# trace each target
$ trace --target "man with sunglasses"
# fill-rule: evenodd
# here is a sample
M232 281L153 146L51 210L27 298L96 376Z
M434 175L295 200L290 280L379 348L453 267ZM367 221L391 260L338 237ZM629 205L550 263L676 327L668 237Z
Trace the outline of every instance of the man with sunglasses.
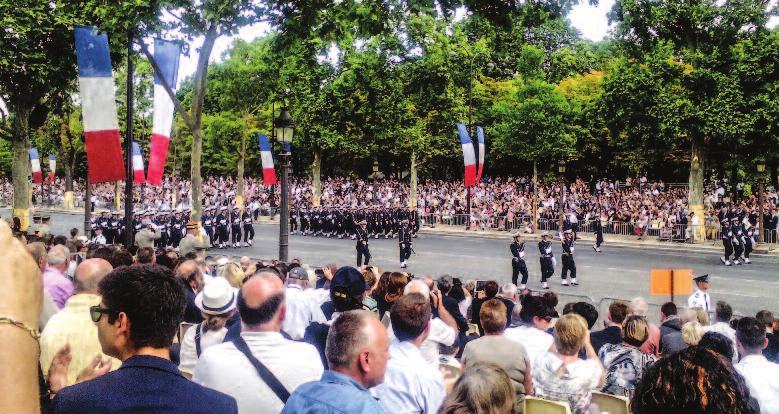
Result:
M183 315L185 299L180 283L168 269L158 265L140 265L117 268L100 281L98 290L102 297L100 304L90 308L90 316L97 326L98 336L103 352L121 360L123 364L120 369L97 378L62 389L55 398L53 404L57 413L106 413L123 412L146 413L238 413L235 399L221 393L206 388L187 380L170 360L170 347Z

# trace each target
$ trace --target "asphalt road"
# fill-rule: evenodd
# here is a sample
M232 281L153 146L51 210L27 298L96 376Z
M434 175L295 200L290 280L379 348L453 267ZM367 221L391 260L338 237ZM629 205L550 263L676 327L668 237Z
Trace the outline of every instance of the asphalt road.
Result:
M580 286L574 287L560 287L560 243L553 243L557 266L555 276L549 283L560 296L561 304L574 300L592 300L604 314L610 298L629 299L638 296L645 296L651 304L650 319L656 321L660 304L669 300L667 296L649 297L650 269L655 268L692 269L694 274L709 273L712 277L711 293L713 301L724 300L731 304L737 314L754 315L759 309L768 309L779 314L779 256L754 257L751 265L725 267L720 264L717 254L711 252L662 250L644 246L630 247L603 246L603 253L595 253L589 244L578 243L575 256ZM410 258L408 271L418 275L436 276L446 273L465 279L494 279L502 283L510 281L511 268L508 237L501 239L459 235L432 234L428 233L414 239L414 248L417 253ZM289 243L290 258L299 258L313 266L333 262L339 265L355 264L356 257L353 240L291 235ZM257 224L254 246L250 248L211 250L208 254L244 255L266 259L278 257L278 226L271 224ZM372 263L382 268L398 269L398 248L396 240L370 240ZM529 288L540 289L540 270L536 242L528 241L526 259L530 273ZM66 234L71 227L83 227L83 215L52 214L52 230L54 234ZM687 295L676 297L677 305L686 305ZM8 217L8 209L0 213L4 217Z

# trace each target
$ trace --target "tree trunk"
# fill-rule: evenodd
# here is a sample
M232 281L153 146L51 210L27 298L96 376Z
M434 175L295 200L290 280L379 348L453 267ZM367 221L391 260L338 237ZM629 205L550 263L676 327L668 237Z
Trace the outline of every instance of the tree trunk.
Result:
M417 187L418 181L416 152L412 151L410 159L410 182L409 205L409 209L413 211L417 209Z
M248 130L248 126L247 121L248 115L244 115L244 126L241 137L241 145L237 167L237 189L235 202L241 212L244 212L245 190L245 182L244 178L245 170L246 150L246 146Z
M123 193L122 188L120 184L120 180L115 182L114 204L114 210L118 212L119 211L121 210L122 202L122 195Z
M703 221L704 214L703 201L704 164L704 151L702 143L693 138L691 146L691 152L688 201L689 211L695 214L700 225L692 231L694 241L705 240Z
M13 217L19 217L21 224L21 229L25 232L29 224L29 210L31 206L31 172L29 160L29 117L32 111L31 107L24 104L16 104L14 110L13 153L14 155L12 169L12 181L14 190L13 213Z
M201 219L202 199L202 183L201 168L202 146L202 131L199 126L192 131L193 139L191 153L191 182L192 189L191 193L192 199L192 205L191 220L199 223Z
M317 207L320 206L321 192L321 171L322 155L320 149L316 149L314 152L314 158L312 166L312 183L313 189L312 202L313 206Z
M533 165L533 174L531 187L532 193L531 204L531 221L534 233L538 227L537 218L537 207L538 203L537 198L537 183L538 179L537 170L537 162L534 158Z
M73 183L73 174L75 167L75 149L73 145L73 137L68 124L69 114L67 114L61 124L60 133L61 155L62 163L65 179L65 190L63 202L63 208L72 210L75 206Z

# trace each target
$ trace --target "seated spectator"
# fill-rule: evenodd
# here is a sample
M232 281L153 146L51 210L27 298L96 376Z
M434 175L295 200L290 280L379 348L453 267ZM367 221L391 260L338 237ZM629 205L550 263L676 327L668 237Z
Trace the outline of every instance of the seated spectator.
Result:
M403 295L403 290L409 279L407 274L399 272L384 273L388 275L384 284L381 280L385 278L383 273L372 297L376 300L380 318L384 318L385 312L389 311L393 303Z
M383 383L372 389L371 393L377 398L387 413L436 413L445 396L442 374L425 360L419 348L429 334L431 314L430 298L418 293L410 293L395 301L390 314L391 322L396 338L391 344L390 349L391 358L388 363Z
M523 345L504 336L503 333L505 329L505 306L499 299L492 299L482 304L480 311L480 318L485 331L485 335L468 343L465 348L461 359L462 365L466 370L472 364L489 363L495 364L506 372L510 378L512 387L516 395L516 404L514 408L514 413L523 413L524 396L532 392L532 378L530 361Z
M301 340L304 336L306 328L313 322L324 323L326 319L319 305L308 292L309 282L308 272L303 268L298 266L291 269L288 273L286 291L286 299L287 311L283 325L283 331L294 340Z
M660 413L709 414L721 413L738 414L751 414L748 404L748 392L737 379L735 371L727 359L712 351L699 347L691 347L660 359L649 368L641 381L637 384L635 392L630 404L630 409L633 414L656 414Z
M618 344L622 342L622 337L621 328L624 321L628 314L628 307L626 303L619 301L615 301L610 304L608 311L607 318L604 322L605 328L600 331L595 331L590 334L590 340L595 351L599 352L602 346L606 344Z
M621 344L606 344L600 349L599 356L606 370L606 378L605 383L601 390L605 393L620 396L631 397L636 385L641 379L646 368L656 361L655 357L641 351L641 346L649 339L648 324L643 316L629 315L623 324L622 333L623 339Z
M720 333L712 331L706 331L703 335L697 346L711 350L725 357L729 360L733 360L734 356L734 350L731 341L724 335Z
M514 411L516 395L509 377L504 370L494 364L484 363L477 363L468 366L455 383L452 390L444 401L438 413L443 414L478 413L491 414L518 412Z
M462 281L458 278L453 278L452 289L446 294L457 301L459 310L461 315L467 319L467 314L472 302L472 297L469 291L463 287ZM461 329L461 333L463 332Z
M773 328L775 321L772 312L765 310L761 310L756 315L756 319L766 327L766 337L769 343L763 351L763 355L770 361L775 363L779 363L779 335L775 332Z
M597 308L593 305L587 302L576 302L571 305L571 312L579 315L583 317L587 323L588 327L588 330L591 330L597 322L599 316Z
M118 248L113 251L110 259L108 260L115 269L121 266L131 266L134 262L134 258L132 254L128 251L123 248Z
M650 355L659 355L660 330L658 326L647 321L648 323L648 333L649 335L647 339L642 345L640 349L643 352ZM640 296L632 300L629 307L630 313L647 318L648 314L648 304L646 300Z
M236 304L236 294L229 282L223 278L214 278L205 284L205 288L195 297L195 303L204 318L203 322L187 330L181 342L179 369L190 377L198 360L204 350L214 345L222 343L227 333L226 323L235 312Z
M715 323L709 326L704 327L704 332L715 332L723 335L731 341L731 353L733 362L738 361L738 355L735 342L735 330L731 327L729 323L732 317L732 309L730 305L723 301L717 301L715 311Z
M155 253L153 248L149 247L142 247L137 250L136 256L136 264L152 264L156 263L156 258Z
M694 346L698 344L703 335L703 328L700 323L696 320L692 320L682 325L681 337L684 343L688 346Z
M483 303L487 300L497 297L499 292L499 286L497 282L493 280L490 280L485 283L482 297L478 297L473 300L471 313L472 317L472 322L478 326L480 335L483 335L484 333L479 320L479 309L482 303ZM498 297L506 305L507 313L506 315L507 321L510 321L511 312L515 304L512 300L500 297Z
M229 262L221 268L219 275L220 276L228 281L230 285L237 289L240 289L246 276L244 272L241 268L239 264L234 262Z
M683 322L677 314L677 307L673 302L668 302L662 305L660 314L662 323L660 327L661 331L660 349L661 355L667 355L685 349L688 345L682 340L681 331Z
M185 293L186 301L186 307L183 321L188 323L197 324L204 321L200 311L195 304L195 298L202 288L204 283L202 274L195 260L186 260L177 266L174 273L182 280L183 284L182 288Z
M286 308L284 286L276 271L262 268L246 281L240 291L237 303L241 320L241 332L239 337L232 341L213 346L203 351L193 373L193 381L210 388L226 393L236 399L239 413L252 413L261 407L264 413L278 413L283 409L285 400L297 387L307 382L317 380L322 376L323 368L319 360L317 350L309 344L285 339L281 334ZM279 383L283 390L278 390L270 384ZM261 372L262 365L268 376ZM285 392L279 396L278 391Z
M441 294L442 305L455 321L458 332L459 342L464 343L466 339L465 335L469 327L469 323L465 316L467 313L467 306L466 313L462 313L460 303L463 293L461 285L455 288L455 279L448 275L443 275L437 279L436 283L438 290ZM452 296L453 291L457 297ZM437 312L434 308L434 314Z
M65 276L65 271L69 268L70 252L64 245L55 245L49 251L47 255L47 261L48 265L43 272L43 280L44 288L49 294L59 309L63 308L67 299L74 293L74 286L70 279Z
M180 283L168 269L154 265L126 266L115 270L103 278L99 284L99 292L102 297L100 304L90 308L90 314L98 329L98 334L103 352L121 360L123 364L121 368L92 380L66 387L56 394L54 405L56 413L102 413L123 412L146 413L237 413L236 403L234 399L216 391L205 388L184 378L173 363L169 361L170 347L181 320L185 305L185 298Z
M575 313L561 316L554 326L554 350L540 355L535 361L532 368L535 391L535 395L542 398L557 401L567 402L570 406L573 414L583 414L588 412L591 401L592 391L602 386L605 378L603 367L589 340L590 337L584 319ZM578 353L583 346L586 350L587 360L580 359Z
M504 335L508 338L524 346L529 360L533 366L537 358L550 350L555 339L547 332L552 318L548 309L541 298L536 296L527 296L521 306L520 317L523 323L519 327L506 329Z
M282 411L282 414L313 413L374 414L384 414L384 410L367 390L383 382L389 357L389 340L385 328L371 312L361 310L343 312L333 323L328 335L325 353L327 357L329 369L324 372L320 380L303 384L293 392Z
M40 361L44 376L48 373L49 368L56 353L64 346L70 345L70 363L67 376L67 385L74 384L79 373L88 366L93 366L97 356L102 354L96 325L90 316L90 307L101 302L98 292L98 285L103 278L113 270L110 264L102 259L87 259L80 264L76 270L75 287L75 294L69 298L61 311L52 316L46 327L41 334L40 341L41 350ZM122 364L119 360L102 356L98 361L104 360L112 365L112 369L116 369Z
M746 317L739 320L736 331L737 346L741 359L734 367L744 378L751 395L758 400L761 414L779 414L779 380L776 376L779 372L779 364L768 361L762 353L768 343L765 330L765 324L754 318Z

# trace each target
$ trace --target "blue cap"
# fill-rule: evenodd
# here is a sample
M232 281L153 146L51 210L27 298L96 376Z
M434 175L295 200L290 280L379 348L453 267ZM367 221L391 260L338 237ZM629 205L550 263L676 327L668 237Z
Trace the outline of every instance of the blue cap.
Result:
M331 296L339 296L346 300L347 297L357 297L363 294L366 289L365 281L362 275L355 267L345 266L338 269L331 280L330 287Z

